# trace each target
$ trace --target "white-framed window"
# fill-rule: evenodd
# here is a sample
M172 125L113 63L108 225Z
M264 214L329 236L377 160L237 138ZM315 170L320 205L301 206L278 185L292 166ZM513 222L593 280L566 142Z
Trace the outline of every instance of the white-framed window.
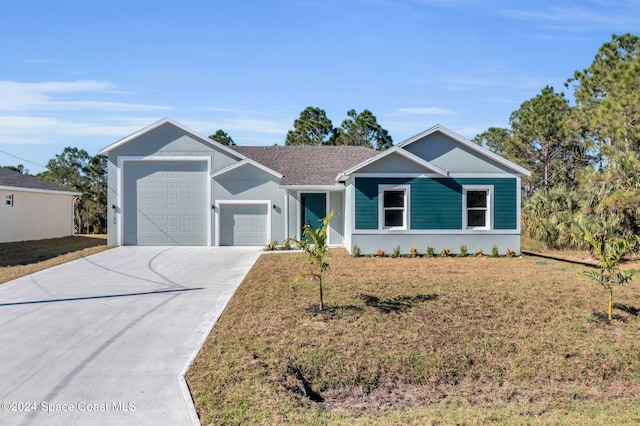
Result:
M405 230L409 229L408 220L409 216L408 212L409 208L409 185L379 185L378 189L379 207L379 229L388 230Z
M13 194L9 194L5 195L5 206L9 207L13 207L14 203L14 199Z
M492 229L492 208L493 186L467 185L463 185L463 229L478 230L488 230Z

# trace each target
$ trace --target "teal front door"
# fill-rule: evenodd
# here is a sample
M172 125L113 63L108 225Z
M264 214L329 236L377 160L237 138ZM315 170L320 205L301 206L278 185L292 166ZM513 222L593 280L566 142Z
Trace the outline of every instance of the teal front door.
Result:
M310 225L314 230L321 227L322 223L321 221L326 215L326 194L322 193L302 193L301 196L301 235L306 224Z

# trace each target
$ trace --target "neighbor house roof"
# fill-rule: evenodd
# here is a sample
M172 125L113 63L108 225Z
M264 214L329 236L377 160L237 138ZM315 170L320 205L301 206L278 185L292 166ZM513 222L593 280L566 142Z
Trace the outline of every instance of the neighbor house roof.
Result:
M369 148L352 146L232 146L231 148L241 154L283 175L281 185L288 186L327 185L331 186L336 185L336 178L338 174L378 154L378 152Z
M60 186L52 183L46 182L32 176L20 173L0 166L0 189L7 190L21 190L31 192L67 193L71 195L81 195L81 194L66 187Z

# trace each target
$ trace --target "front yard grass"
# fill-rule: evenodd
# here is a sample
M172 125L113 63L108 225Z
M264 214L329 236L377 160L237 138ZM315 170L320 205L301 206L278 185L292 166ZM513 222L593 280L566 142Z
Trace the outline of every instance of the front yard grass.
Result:
M444 424L478 425L489 424L640 424L640 294L637 283L616 289L615 319L610 324L606 319L606 296L602 289L580 274L586 267L539 258L352 258L343 250L333 250L328 259L330 266L325 289L326 311L318 312L317 287L292 281L305 265L305 256L299 253L263 255L240 286L186 376L202 424L413 424L417 425Z
M55 266L111 248L106 245L106 235L79 235L52 239L5 243L0 243L0 284Z

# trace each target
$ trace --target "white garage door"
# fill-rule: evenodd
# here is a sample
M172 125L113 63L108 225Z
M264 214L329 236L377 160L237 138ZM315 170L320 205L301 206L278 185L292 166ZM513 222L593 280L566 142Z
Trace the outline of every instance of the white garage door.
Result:
M123 244L128 245L185 245L194 246L207 244L207 199L206 194L208 173L206 161L132 161L125 163L123 178Z
M268 204L220 204L220 245L227 246L263 246L267 244L268 208Z

